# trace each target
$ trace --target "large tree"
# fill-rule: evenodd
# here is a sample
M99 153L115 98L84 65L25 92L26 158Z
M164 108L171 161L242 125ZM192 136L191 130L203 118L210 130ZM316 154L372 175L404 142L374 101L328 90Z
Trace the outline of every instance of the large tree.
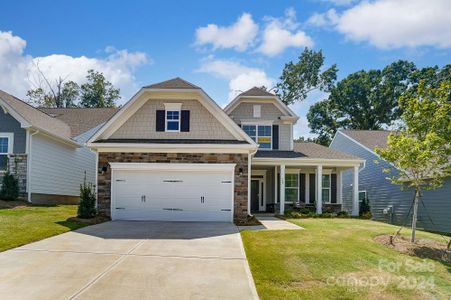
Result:
M120 90L116 88L108 81L106 79L102 73L93 70L89 70L87 77L87 83L81 84L81 89L80 106L85 107L114 107L116 100L120 99Z
M323 71L325 57L323 56L322 51L315 51L305 48L299 57L297 62L290 62L285 65L279 82L276 86L276 93L282 100L286 104L292 104L296 102L305 100L310 92L316 90L327 92L329 92L333 85L336 79L336 74L338 70L335 64Z
M451 174L451 148L449 142L451 138L451 80L445 80L437 87L431 86L430 82L421 81L415 91L400 97L399 105L403 112L401 118L400 128L388 136L388 145L385 149L379 148L375 151L385 160L392 164L399 171L391 177L392 182L415 189L415 195L413 203L412 226L412 234L411 241L415 243L415 238L418 206L422 190L436 188L442 185L444 179ZM385 169L386 173L393 170Z
M391 126L398 120L402 112L397 100L400 96L406 94L415 95L420 80L424 80L422 84L432 87L437 87L443 80L451 78L451 65L442 68L434 67L419 69L411 62L401 60L393 63L380 70L359 71L351 74L339 82L332 88L328 98L311 106L307 116L312 133L316 133L324 144L328 144L338 128L375 130Z

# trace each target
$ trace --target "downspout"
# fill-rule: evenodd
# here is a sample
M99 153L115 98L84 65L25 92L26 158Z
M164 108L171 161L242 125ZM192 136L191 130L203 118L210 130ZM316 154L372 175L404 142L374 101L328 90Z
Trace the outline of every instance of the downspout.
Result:
M252 156L257 152L258 148L253 151L254 152L249 152L248 157L248 191L247 196L248 200L247 207L247 214L250 215L251 215L251 209L250 211L251 205L251 166Z
M27 193L28 191L27 200L30 204L31 202L31 171L32 149L32 138L35 134L39 133L39 130L36 130L34 133L30 134L28 134L28 148L27 167Z

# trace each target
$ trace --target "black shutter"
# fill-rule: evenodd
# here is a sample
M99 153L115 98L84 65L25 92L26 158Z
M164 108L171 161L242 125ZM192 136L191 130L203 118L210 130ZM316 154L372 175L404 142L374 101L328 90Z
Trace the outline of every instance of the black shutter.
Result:
M272 149L274 150L278 150L279 148L279 125L273 125L272 128Z
M305 174L303 173L302 172L299 176L299 190L300 196L299 194L299 199L301 203L305 203L306 202L305 195L306 186L305 185Z
M311 204L315 203L316 196L315 193L316 184L315 180L316 176L315 174L310 174L309 179L309 200Z
M190 111L188 110L182 110L181 113L181 124L180 131L183 132L189 132L190 130Z
M280 173L278 173L277 176L277 192L276 190L277 195L278 203L280 203Z
M331 174L331 203L337 203L337 179L336 174Z
M165 110L157 110L156 113L156 131L165 131Z

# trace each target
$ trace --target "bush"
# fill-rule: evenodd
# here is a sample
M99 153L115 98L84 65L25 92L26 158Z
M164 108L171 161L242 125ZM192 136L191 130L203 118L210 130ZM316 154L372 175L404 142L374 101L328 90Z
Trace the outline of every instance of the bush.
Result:
M92 183L87 183L86 178L86 176L85 176L83 184L80 185L80 201L77 214L78 214L78 217L83 218L91 218L95 216L97 212L95 206L96 198L94 190L94 187Z
M350 217L348 212L346 211L341 211L337 213L337 217L340 218L348 218Z
M367 211L360 215L361 218L366 219L371 219L372 217L372 213L369 211Z
M19 196L19 186L18 179L12 174L8 171L4 174L2 181L2 184L0 192L0 198L6 200L11 200L9 201L17 200Z
M371 212L370 203L368 197L365 197L362 201L360 206L359 209L359 215L363 218L367 219L371 219L372 215Z

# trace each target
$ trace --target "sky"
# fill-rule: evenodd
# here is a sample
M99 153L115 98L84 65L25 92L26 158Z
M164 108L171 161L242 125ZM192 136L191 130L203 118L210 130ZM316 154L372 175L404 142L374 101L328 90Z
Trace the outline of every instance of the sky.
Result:
M203 88L219 105L224 106L239 93L255 86L274 87L286 63L297 60L304 47L322 51L326 59L324 68L337 63L339 80L356 71L380 68L402 58L411 61L420 67L451 63L451 0L375 0L369 1L347 0L276 0L154 1L98 1L78 0L42 1L4 1L0 10L0 89L26 100L26 91L39 85L40 71L52 81L59 77L83 83L88 69L100 70L121 92L120 104L125 103L142 86L177 77L181 77ZM328 96L314 91L304 102L295 104L291 108L301 117L294 129L295 137L311 135L305 115L311 105Z

